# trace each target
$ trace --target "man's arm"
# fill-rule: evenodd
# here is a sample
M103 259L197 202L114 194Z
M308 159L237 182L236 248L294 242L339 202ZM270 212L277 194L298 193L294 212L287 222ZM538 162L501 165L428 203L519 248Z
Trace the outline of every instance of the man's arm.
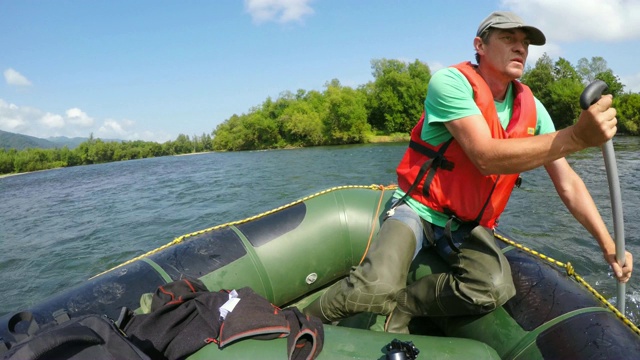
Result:
M612 99L611 95L606 95L588 109L582 112L576 124L553 133L524 138L502 139L495 139L491 137L489 127L481 115L474 115L446 122L445 126L459 143L476 167L485 175L494 174L507 174L518 173L533 169L588 147L598 146L612 138L617 129L616 110L611 107Z
M605 259L610 265L617 279L622 282L627 282L631 275L633 265L632 260L632 255L627 251L625 255L625 266L621 267L616 260L616 254L615 243L608 231L592 198L582 179L578 176L568 163L564 157L544 165L560 197L567 208L571 213L597 241L601 249Z

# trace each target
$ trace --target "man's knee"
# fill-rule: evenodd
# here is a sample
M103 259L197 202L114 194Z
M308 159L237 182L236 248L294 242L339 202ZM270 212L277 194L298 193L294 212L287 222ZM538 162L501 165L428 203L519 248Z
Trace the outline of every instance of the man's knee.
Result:
M487 276L486 281L472 285L466 284L461 284L459 289L469 301L471 306L472 312L480 314L490 312L503 305L511 298L515 295L515 288L511 276L505 277L497 277Z
M459 254L459 266L465 270L460 273L465 274L457 277L462 291L466 291L468 296L477 307L480 312L489 312L506 303L516 292L512 277L510 264L497 245L493 234L479 226L472 230L470 235L461 246L462 254Z
M362 312L369 312L387 315L393 308L395 304L395 294L398 290L399 286L393 284L374 282L360 282L355 287L351 279L345 279L331 286L319 300L319 307L322 311L324 317L331 321L337 320Z

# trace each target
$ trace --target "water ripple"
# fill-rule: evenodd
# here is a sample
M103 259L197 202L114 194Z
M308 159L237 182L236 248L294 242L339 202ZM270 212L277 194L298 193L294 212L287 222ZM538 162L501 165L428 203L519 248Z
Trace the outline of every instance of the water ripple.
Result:
M0 315L33 304L41 298L67 288L120 263L169 242L180 235L257 214L331 187L345 185L389 184L396 182L395 168L406 148L406 144L376 144L253 152L217 153L148 159L54 170L9 177L0 179L0 244L4 253L0 261L1 281ZM615 298L616 286L594 240L570 215L558 197L543 168L525 173L522 188L516 189L501 220L500 228L526 245L563 261L571 261L581 275L607 297ZM629 249L640 257L640 214L635 210L640 201L640 138L615 138L615 143L624 202L625 228ZM573 155L568 160L583 177L608 226L612 229L611 208L603 161L598 148ZM640 292L637 274L628 286L628 306L634 319L638 319Z

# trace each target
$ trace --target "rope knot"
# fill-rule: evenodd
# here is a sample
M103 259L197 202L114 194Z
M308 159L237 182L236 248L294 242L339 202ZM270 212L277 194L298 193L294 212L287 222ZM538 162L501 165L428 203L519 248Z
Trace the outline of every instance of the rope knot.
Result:
M566 267L566 271L569 276L573 276L575 273L575 271L572 264L569 262L568 261L565 267Z

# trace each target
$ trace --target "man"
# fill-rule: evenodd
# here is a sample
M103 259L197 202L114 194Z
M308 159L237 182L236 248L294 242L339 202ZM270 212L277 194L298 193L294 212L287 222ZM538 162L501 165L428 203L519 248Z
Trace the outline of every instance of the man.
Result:
M394 196L397 200L380 229L377 239L362 263L351 271L350 276L333 285L318 299L306 308L305 312L330 322L364 311L388 315L385 331L407 333L409 321L415 316L450 316L487 313L502 305L515 294L510 267L490 231L495 227L521 172L544 166L562 200L572 214L595 238L618 280L625 283L631 277L633 257L627 251L624 266L616 263L615 245L584 183L566 161L565 156L592 146L598 146L615 136L617 122L611 96L603 96L587 110L582 112L576 124L556 132L547 111L526 86L516 81L523 73L529 45L543 45L546 41L544 34L511 12L493 12L481 23L473 42L478 64L464 63L436 72L430 81L423 117L412 131L410 145L397 169L399 188ZM449 273L429 275L406 287L407 274L411 261L423 246L435 246L437 253L452 267Z

